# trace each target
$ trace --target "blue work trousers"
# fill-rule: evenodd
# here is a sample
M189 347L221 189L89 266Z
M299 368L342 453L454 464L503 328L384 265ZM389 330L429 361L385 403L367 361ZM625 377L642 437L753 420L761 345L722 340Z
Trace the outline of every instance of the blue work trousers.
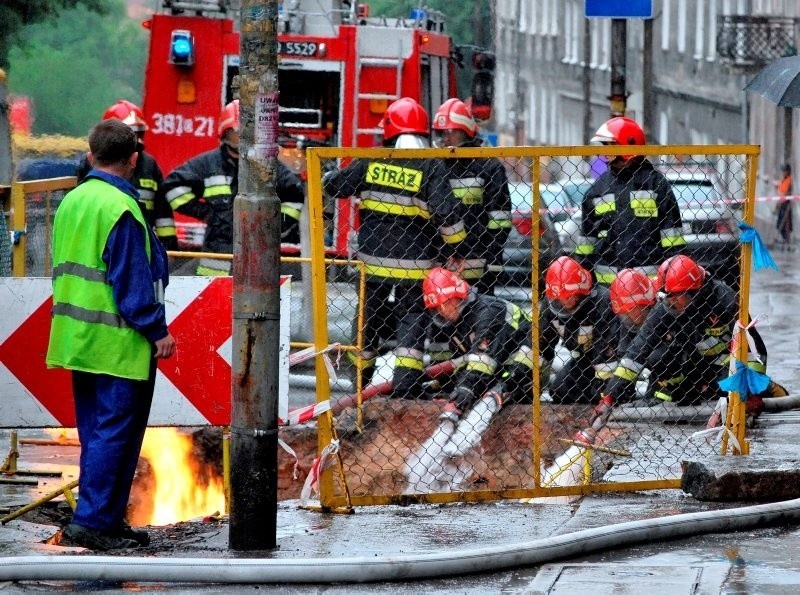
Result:
M107 375L73 371L72 378L78 435L81 443L78 504L73 517L73 523L106 533L114 533L122 527L153 397L156 363L153 359L149 381L136 381Z

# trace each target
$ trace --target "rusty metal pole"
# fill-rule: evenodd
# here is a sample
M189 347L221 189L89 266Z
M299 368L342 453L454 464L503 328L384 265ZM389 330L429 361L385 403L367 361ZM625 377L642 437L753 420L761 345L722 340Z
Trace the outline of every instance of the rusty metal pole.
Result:
M233 323L231 443L231 502L229 536L229 549L244 551L275 549L277 522L278 377L280 320L279 271L280 233L280 204L275 192L278 124L277 0L242 0L241 12L240 104L241 108L240 137L239 192L234 201Z

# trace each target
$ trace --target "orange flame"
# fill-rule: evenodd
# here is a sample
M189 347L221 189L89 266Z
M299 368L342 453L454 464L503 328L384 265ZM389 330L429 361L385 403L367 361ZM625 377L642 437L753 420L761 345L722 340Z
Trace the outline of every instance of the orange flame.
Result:
M151 519L145 524L161 526L225 511L225 497L222 479L208 469L206 465L197 461L194 455L191 437L179 432L177 428L148 428L146 432L141 455L149 461L154 480L154 488Z

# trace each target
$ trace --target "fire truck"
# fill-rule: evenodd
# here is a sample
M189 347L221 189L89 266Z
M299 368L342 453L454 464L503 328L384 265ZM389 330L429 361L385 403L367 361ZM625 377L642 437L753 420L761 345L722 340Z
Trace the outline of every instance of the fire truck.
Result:
M279 91L279 135L282 161L304 176L304 147L313 145L355 147L368 147L380 144L379 120L391 102L403 96L415 98L431 113L446 99L457 96L456 70L464 58L445 30L445 17L439 12L415 8L407 18L370 17L368 5L346 0L284 0L278 12ZM235 2L164 0L160 11L142 24L151 32L142 105L149 126L146 141L148 151L155 156L165 173L191 157L218 146L217 119L223 105L235 98L240 54ZM477 69L471 91L475 113L487 119L491 104L491 72L494 58L489 52L473 52L473 63ZM331 225L329 253L345 257L348 249L348 232L355 229L357 211L350 200L338 200ZM293 248L284 246L283 253L292 253Z

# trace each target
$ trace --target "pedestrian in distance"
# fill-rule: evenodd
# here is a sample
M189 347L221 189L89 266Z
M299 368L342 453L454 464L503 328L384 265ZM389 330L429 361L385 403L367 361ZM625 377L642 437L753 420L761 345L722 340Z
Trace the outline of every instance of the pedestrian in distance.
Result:
M139 157L131 182L138 192L138 200L146 220L154 229L158 238L167 250L177 250L178 246L176 229L173 212L164 194L162 172L154 157L145 151L144 137L148 128L143 113L138 106L127 100L119 100L107 109L103 116L104 120L115 118L130 126L137 136ZM85 179L91 169L88 158L84 156L78 166L76 174L79 183Z
M453 387L444 406L439 425L434 434L406 461L407 493L447 490L457 483L458 468L454 460L467 454L478 444L494 416L506 402L532 403L533 354L531 347L531 317L517 305L497 297L479 293L453 271L437 266L428 273L423 283L424 306L434 314L433 322L451 338L452 348L460 363L454 372Z
M238 99L227 104L220 115L218 127L220 146L190 159L170 172L164 182L166 196L174 211L188 215L207 223L202 250L213 253L233 254L233 201L238 191L240 106ZM281 162L276 161L276 193L281 202L282 225L281 233L299 241L298 227L300 215L305 199L305 191L301 179ZM211 258L200 258L195 274L215 276L231 274L231 261Z
M631 154L606 157L608 168L590 187L582 202L581 234L577 241L574 254L584 267L591 270L598 282L607 286L613 281L619 271L625 268L638 268L654 278L659 264L669 257L678 254L686 245L682 230L681 213L669 182L644 156L636 155L633 149ZM612 146L640 146L645 144L645 134L637 122L627 117L615 117L604 123L591 139L592 144Z
M659 268L657 286L663 297L651 310L605 386L589 428L582 430L575 438L592 443L598 430L605 422L596 421L607 415L614 404L631 400L636 383L645 367L650 369L647 404L652 406L673 403L679 405L695 405L717 400L727 394L718 386L718 381L728 376L730 361L729 347L739 315L738 293L724 283L714 279L692 259L684 255L678 255L662 263ZM766 347L756 328L751 328L752 345L746 365L757 372L766 373L767 359ZM762 394L747 396L747 412L756 417L763 409L763 398L786 396L786 389L773 381Z
M547 379L559 342L569 354L569 358L555 374L549 383L549 394L554 404L591 403L616 367L616 350L619 337L619 323L612 310L608 288L594 282L590 273L575 260L567 256L561 256L550 265L545 274L545 300L539 307L541 355L543 363L541 375Z
M792 248L793 214L792 202L790 197L792 193L792 186L791 165L787 163L782 165L781 170L781 179L776 182L776 187L779 198L776 207L776 226L779 232L782 244L782 248L789 250Z
M153 397L157 359L172 357L176 342L167 329L163 293L168 281L168 266L166 253L142 214L135 189L130 182L139 156L136 134L120 120L110 119L97 123L89 133L89 158L92 168L84 181L65 196L55 215L53 229L53 316L46 362L49 367L71 370L78 433L81 444L78 504L70 524L63 530L63 538L74 544L101 551L146 545L150 539L145 531L132 528L125 523L125 512Z
M422 283L428 270L454 257L464 257L466 234L461 205L454 196L448 184L447 174L441 159L403 158L398 156L390 159L356 159L341 170L328 172L323 178L323 190L331 198L360 197L359 206L360 225L357 238L357 258L365 264L366 288L364 308L363 349L360 354L349 354L351 370L360 370L360 379L353 374L355 382L365 386L371 382L379 352L387 341L396 338L393 396L416 399L422 395L424 376L423 354L430 320L422 304ZM427 112L416 100L405 97L390 103L382 119L385 147L406 148L425 148L429 146L430 126Z

